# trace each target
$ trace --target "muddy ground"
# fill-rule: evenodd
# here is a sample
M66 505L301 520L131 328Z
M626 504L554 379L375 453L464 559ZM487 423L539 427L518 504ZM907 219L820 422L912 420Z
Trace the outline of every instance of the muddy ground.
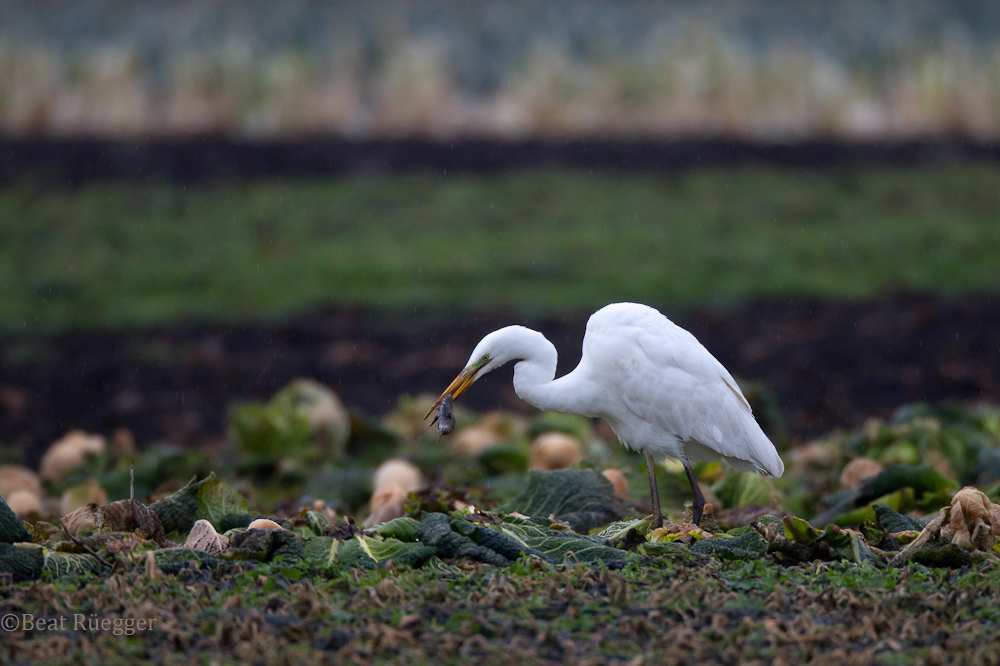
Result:
M725 140L601 139L533 140L513 141L481 139L446 141L414 139L354 140L325 136L287 140L251 141L215 136L136 141L122 141L78 138L0 137L0 183L28 181L55 186L77 185L97 181L159 181L192 184L238 179L326 177L351 175L361 177L418 171L442 173L494 173L528 169L554 169L663 172L706 167L732 168L752 165L811 169L855 165L917 167L964 161L995 161L1000 159L1000 146L956 136L925 140L850 143L822 140L770 144Z
M47 445L73 427L109 434L121 426L131 429L141 447L162 440L194 445L224 437L227 406L236 399L265 398L297 376L311 376L334 387L349 407L375 417L389 411L401 395L441 391L463 366L476 342L487 332L510 323L526 324L544 332L560 351L559 375L570 370L578 362L587 314L557 319L528 319L505 312L424 311L393 315L333 308L283 321L241 326L189 325L135 332L83 332L47 337L29 336L0 338L0 442L24 450L26 463L34 466ZM1000 402L1000 311L996 297L899 296L870 302L759 300L729 309L660 309L693 332L738 378L758 381L772 393L791 439L804 439L836 427L857 427L870 415L888 417L897 406L910 402L951 400ZM510 366L485 378L461 400L478 411L499 408L534 411L513 394Z

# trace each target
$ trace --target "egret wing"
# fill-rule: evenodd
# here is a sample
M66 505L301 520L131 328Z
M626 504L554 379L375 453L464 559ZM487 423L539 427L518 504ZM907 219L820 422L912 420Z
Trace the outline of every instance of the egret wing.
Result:
M745 471L758 471L777 476L783 472L783 466L773 446L754 419L748 402L729 372L693 336L650 307L638 306L615 312L598 311L588 324L583 356L617 388L619 402L629 413L610 416L626 431L632 447L656 449L658 442L667 442L672 438L681 442L684 455L697 458L723 457L736 468Z

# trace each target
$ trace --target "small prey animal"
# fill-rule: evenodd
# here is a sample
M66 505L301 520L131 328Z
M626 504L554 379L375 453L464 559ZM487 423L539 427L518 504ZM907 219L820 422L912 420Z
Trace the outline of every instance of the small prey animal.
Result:
M456 424L453 411L454 403L454 399L450 396L446 396L437 406L437 414L431 425L437 422L439 434L439 443L443 436L447 435L454 431Z

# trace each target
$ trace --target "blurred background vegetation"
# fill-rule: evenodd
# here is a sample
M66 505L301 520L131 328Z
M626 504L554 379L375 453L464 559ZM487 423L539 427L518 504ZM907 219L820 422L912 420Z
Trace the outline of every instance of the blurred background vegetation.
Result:
M554 425L520 415L462 416L470 450L428 436L417 392L439 390L465 359L467 342L416 335L417 324L436 317L479 337L478 311L502 312L511 324L542 318L573 320L611 301L641 300L669 313L782 301L805 303L796 324L776 323L757 335L788 346L750 349L750 333L719 353L726 364L783 363L789 379L778 394L741 376L793 472L777 483L747 482L712 465L699 466L698 476L727 511L762 504L855 526L881 502L903 511L936 511L959 483L976 483L998 497L996 408L959 405L888 410L853 389L923 397L933 382L966 398L1000 395L989 367L1000 367L1000 350L975 347L936 319L935 304L969 297L985 313L1000 284L1000 165L988 156L1000 138L1000 6L997 2L716 0L689 2L391 0L373 3L310 0L33 2L0 0L0 161L11 160L9 146L38 143L71 156L81 138L114 152L160 145L166 162L177 145L211 139L254 145L309 146L330 138L394 147L413 139L449 146L472 140L503 143L738 141L764 156L754 163L643 171L610 162L595 172L551 166L388 173L377 164L342 176L227 178L225 164L209 179L131 177L68 183L36 169L0 183L0 428L4 461L35 463L52 440L76 426L111 436L96 460L77 455L73 475L49 482L46 511L72 487L123 495L126 463L143 449L137 470L142 492L169 491L192 474L229 473L276 512L292 487L297 498L361 514L369 503L371 473L386 456L410 459L426 480L452 488L475 483L486 504L509 500L521 485L540 435L571 430L580 454L574 464L621 469L629 500L643 502L645 469L598 424L582 420ZM322 336L326 350L300 365L356 409L362 381L379 415L339 414L346 438L334 446L310 430L290 378L272 370L291 366L289 347ZM944 146L937 159L787 165L766 156L769 145L896 145L904 141ZM811 304L887 299L902 292L931 297L899 315L895 309L840 348L816 332L856 315L821 318ZM391 315L396 344L356 351L372 338L333 324L274 331L283 318L336 309ZM879 365L872 330L894 333L948 337L939 357ZM803 446L801 423L837 423L849 429ZM253 344L215 329L198 338L202 323L263 332ZM851 403L880 420L847 423L830 403ZM981 160L958 159L946 149L967 142L984 148ZM682 471L664 466L664 496L685 485ZM385 390L388 372L406 376L414 395ZM872 477L841 476L852 461L863 458ZM195 392L224 394L229 412ZM835 385L830 367L861 380ZM516 401L493 382L497 406ZM780 415L798 408L789 432ZM680 518L682 495L667 501ZM155 328L156 339L127 337ZM735 317L722 325L745 332ZM743 324L763 310L745 309Z
M990 0L793 2L785 0L678 2L587 0L457 2L452 0L392 1L373 3L310 0L229 2L98 1L82 4L61 0L39 3L6 0L0 30L0 132L29 135L141 137L211 132L256 137L318 133L356 137L423 136L438 138L608 135L719 136L788 141L816 135L852 139L879 139L957 133L985 140L1000 137L1000 8Z

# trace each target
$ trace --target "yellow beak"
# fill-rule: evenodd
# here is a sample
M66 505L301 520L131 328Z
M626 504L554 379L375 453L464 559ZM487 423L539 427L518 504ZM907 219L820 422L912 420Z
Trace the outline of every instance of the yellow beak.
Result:
M424 418L428 418L437 408L444 399L450 395L455 400L472 384L476 376L481 369L483 365L475 364L464 369L447 388L435 402Z

